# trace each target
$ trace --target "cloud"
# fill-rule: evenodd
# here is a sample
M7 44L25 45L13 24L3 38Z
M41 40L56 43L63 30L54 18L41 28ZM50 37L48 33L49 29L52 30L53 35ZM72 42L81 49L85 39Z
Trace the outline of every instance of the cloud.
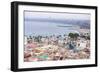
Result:
M25 19L28 20L37 20L42 21L46 20L49 21L53 21L57 22L60 21L73 20L90 20L90 14L78 13L61 13L47 12L35 12L29 11L25 11Z

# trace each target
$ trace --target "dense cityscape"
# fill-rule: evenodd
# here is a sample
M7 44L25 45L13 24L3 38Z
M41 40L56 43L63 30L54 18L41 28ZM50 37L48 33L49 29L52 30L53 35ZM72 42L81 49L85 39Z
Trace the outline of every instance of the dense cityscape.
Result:
M87 30L88 29L83 29L79 31L81 32L79 33L70 33L67 35L68 34L60 35L53 35L55 34L48 36L43 36L39 35L35 36L25 36L24 51L24 61L27 62L42 61L53 61L60 60L75 59L89 59L90 57L90 32L86 31L88 32L83 32Z

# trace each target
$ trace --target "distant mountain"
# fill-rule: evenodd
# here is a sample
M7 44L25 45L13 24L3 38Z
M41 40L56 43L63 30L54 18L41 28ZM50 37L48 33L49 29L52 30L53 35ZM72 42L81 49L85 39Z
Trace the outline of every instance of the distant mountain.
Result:
M80 26L80 28L90 29L90 20L66 20L66 22L67 24L76 25Z

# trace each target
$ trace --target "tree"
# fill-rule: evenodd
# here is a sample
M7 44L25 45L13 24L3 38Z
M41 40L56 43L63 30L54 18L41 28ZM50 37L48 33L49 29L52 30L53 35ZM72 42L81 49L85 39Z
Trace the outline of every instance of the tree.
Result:
M74 38L76 41L79 36L79 34L78 33L74 33Z
M68 36L74 40L77 40L77 37L80 35L77 33L69 33L69 35Z
M74 38L74 34L73 33L69 33L69 35L67 35L71 38Z

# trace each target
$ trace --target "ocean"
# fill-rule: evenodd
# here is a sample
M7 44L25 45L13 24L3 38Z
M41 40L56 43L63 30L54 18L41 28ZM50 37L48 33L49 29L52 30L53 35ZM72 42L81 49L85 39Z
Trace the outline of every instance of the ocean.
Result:
M25 31L24 35L30 36L31 35L35 36L37 35L46 36L55 35L59 35L70 34L68 33L72 32L78 33L78 28L73 25L69 24L67 24L61 23L63 24L59 23L48 22L34 21L25 21L24 24L24 31Z

